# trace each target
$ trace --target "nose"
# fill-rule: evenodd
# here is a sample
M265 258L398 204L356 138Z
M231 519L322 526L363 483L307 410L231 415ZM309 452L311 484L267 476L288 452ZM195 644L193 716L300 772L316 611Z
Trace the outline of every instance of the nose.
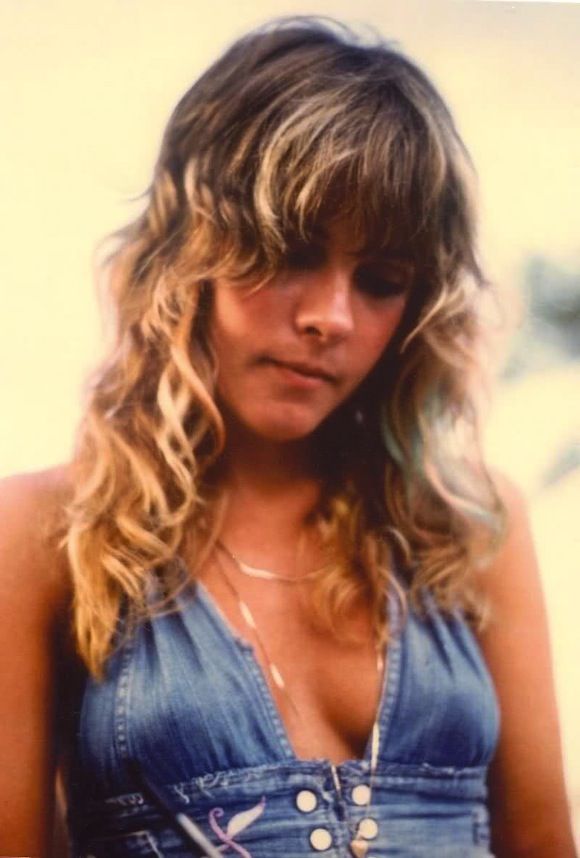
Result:
M318 338L321 342L330 343L343 339L351 333L354 327L352 303L352 290L350 273L341 267L328 267L312 272L302 290L296 313L296 324L300 333Z

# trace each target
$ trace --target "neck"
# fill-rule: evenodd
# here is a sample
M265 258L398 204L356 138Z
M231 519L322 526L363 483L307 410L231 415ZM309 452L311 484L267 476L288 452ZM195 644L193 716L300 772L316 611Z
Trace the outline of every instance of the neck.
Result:
M245 488L270 497L293 492L300 486L319 483L312 439L308 438L295 441L281 442L258 438L242 426L228 422L227 433L227 445L222 457L220 468L220 481L228 488L235 491Z
M303 537L309 515L320 499L321 481L316 472L312 447L309 441L277 443L251 437L242 428L228 428L228 442L216 475L218 482L226 492L228 500L221 531L224 542L246 560L259 564L280 551L283 559L273 565L288 569L288 561L283 555L294 554L297 542ZM265 550L258 555L247 548L258 543Z

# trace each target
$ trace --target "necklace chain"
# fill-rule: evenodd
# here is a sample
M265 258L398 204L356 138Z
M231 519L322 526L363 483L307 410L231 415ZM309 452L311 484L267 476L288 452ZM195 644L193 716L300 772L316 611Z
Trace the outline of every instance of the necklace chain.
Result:
M286 575L274 572L270 570L253 566L243 561L236 555L219 539L216 544L234 563L237 569L243 574L249 577L270 581L278 581L283 583L294 584L316 577L319 573L318 569L312 570L302 575L298 576Z
M296 716L304 724L304 718L288 689L282 673L270 657L267 649L264 644L255 619L248 605L243 599L224 568L219 552L216 552L217 566L226 584L236 599L241 616L248 627L253 633L262 653L275 686L284 694ZM378 711L371 730L371 739L369 777L369 790L366 808L370 808L375 771L377 767L380 738L379 713ZM239 570L251 577L291 581L297 580L288 576L280 576L270 572L243 564L222 542L218 540L217 545L236 566ZM350 846L353 854L358 858L364 858L369 847L369 843L363 832L364 819L360 821ZM377 673L381 676L384 664L384 659L377 645ZM335 766L331 765L332 774L337 790L341 793L341 786ZM299 578L301 580L314 574L313 572ZM243 565L252 572L244 571Z
M298 718L303 721L302 713L300 712L287 688L285 681L282 674L276 664L272 661L264 644L256 622L252 613L249 607L242 597L226 572L218 554L217 557L217 565L226 584L236 599L241 616L248 627L253 633L268 667L269 672L277 688L284 693L293 711ZM238 562L236 558L228 552L226 552L237 565Z

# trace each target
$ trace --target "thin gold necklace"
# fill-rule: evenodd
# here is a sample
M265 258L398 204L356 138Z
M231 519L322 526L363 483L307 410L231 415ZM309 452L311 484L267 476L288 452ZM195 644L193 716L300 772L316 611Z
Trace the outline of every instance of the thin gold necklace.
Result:
M274 572L270 570L253 566L243 561L227 547L223 541L217 540L216 545L220 549L233 561L237 569L243 574L249 577L263 580L294 584L314 578L319 574L320 570L316 569L299 576L286 575Z
M275 686L284 694L296 716L304 725L304 718L287 687L286 683L280 670L270 657L267 649L264 644L253 615L250 609L227 574L218 552L216 552L217 566L226 584L236 600L241 615L248 628L252 631L261 651ZM369 841L376 836L376 831L369 835L368 830L370 822L376 829L376 824L369 817L365 817L359 822L354 838L350 843L350 848L355 858L365 858L370 845ZM379 712L378 710L371 731L371 755L369 771L369 789L367 801L364 806L368 811L371 803L373 783L378 761L378 755L380 739ZM385 660L377 644L377 674L381 677ZM335 765L331 764L332 775L337 790L341 795L342 789ZM219 541L218 546L222 548L225 554L239 567L240 561Z

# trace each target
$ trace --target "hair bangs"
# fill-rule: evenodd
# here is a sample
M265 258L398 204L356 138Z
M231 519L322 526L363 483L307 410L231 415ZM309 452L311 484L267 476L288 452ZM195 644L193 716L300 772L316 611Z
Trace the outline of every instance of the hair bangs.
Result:
M286 93L263 115L254 116L239 139L238 151L229 151L229 163L223 183L214 183L214 211L218 212L215 249L235 279L266 275L280 268L291 244L317 238L331 220L342 219L348 221L361 252L384 250L427 264L437 256L444 237L451 161L458 153L452 152L432 115L434 110L429 91L424 92L424 105L416 94L413 101L390 81L376 80L368 69L344 81L336 76L323 88L295 84L295 95Z
M167 126L144 213L121 233L107 273L114 328L111 350L93 377L75 454L76 480L66 542L77 597L73 616L79 651L95 676L101 675L114 643L123 604L154 612L147 598L152 569L162 578L165 608L182 584L175 561L185 548L195 559L194 578L215 546L225 500L213 478L228 438L215 393L218 367L211 345L212 281L219 277L258 286L287 265L297 242L319 244L333 220L346 221L351 248L370 255L383 251L412 262L414 279L401 322L377 367L314 437L326 490L312 518L329 559L329 573L315 601L320 619L333 629L363 588L371 588L376 631L383 632L385 583L400 589L390 556L399 557L411 598L430 587L440 605L454 610L457 600L481 620L481 603L473 583L484 553L492 552L502 525L501 503L483 463L478 441L478 399L473 380L482 363L478 289L488 286L477 264L476 223L471 197L471 164L444 102L420 68L387 42L365 45L349 29L317 19L295 18L252 32L233 45L180 99Z

